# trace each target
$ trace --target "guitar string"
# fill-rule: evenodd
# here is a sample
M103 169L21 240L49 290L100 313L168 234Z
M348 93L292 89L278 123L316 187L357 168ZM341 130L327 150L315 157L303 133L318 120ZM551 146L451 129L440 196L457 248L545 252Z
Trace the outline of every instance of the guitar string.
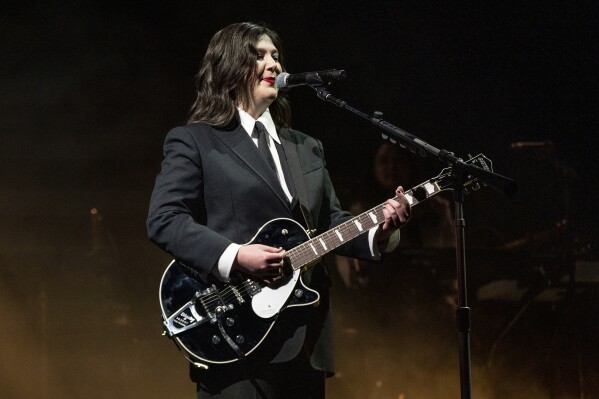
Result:
M328 231L291 250L298 254L298 256L301 260L301 264L293 268L296 270L304 266L316 258L325 254L343 244L343 242L337 239L337 233L333 230L338 230L342 235L349 233L349 241L363 232L359 231L356 231L355 221L357 220L363 224L366 220L370 225L371 221L369 214L373 212L379 217L382 217L382 209L385 204L381 204L361 214L350 220L345 222L331 230ZM322 244L318 240L322 239L332 248L320 254L318 250L314 251L312 248L311 244L316 244L313 248L320 248ZM367 228L368 229L375 227L376 223L372 222L372 226ZM405 193L410 194L412 190L409 190ZM392 199L398 200L397 196Z
M247 286L245 282L238 285L230 285L226 287L221 291L217 294L210 294L206 296L201 298L203 300L201 302L204 307L215 307L219 304L223 303L226 305L228 305L235 302L238 298L233 289L234 287L240 295L242 297L249 294L252 288Z
M250 288L246 287L242 287L233 285L234 286L229 285L222 290L219 295L215 294L211 294L206 297L206 303L210 305L217 303L224 302L225 304L229 304L238 298L233 289L236 288L237 292L242 296L250 292ZM243 283L240 285L243 286Z
M380 205L349 220L334 228L335 231L331 230L324 233L305 243L293 249L298 253L302 263L296 269L302 267L318 257L323 255L343 244L344 242L339 240L336 231L338 231L343 235L347 235L350 240L366 231L361 231L356 227L355 222L356 220L363 224L372 224L372 226L365 229L369 229L377 225L370 218L369 213L374 212L378 217L382 217L382 209L385 204L380 204ZM322 244L318 240L322 238L331 248L323 253L316 250L316 255L311 245L315 243L314 247L315 249L320 248Z

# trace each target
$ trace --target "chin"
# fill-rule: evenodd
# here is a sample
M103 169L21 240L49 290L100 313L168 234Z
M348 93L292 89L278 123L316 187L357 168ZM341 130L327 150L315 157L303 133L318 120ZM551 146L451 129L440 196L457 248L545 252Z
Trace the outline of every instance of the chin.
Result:
M266 96L262 96L261 101L262 103L267 105L268 106L277 99L277 94L275 93L276 94Z

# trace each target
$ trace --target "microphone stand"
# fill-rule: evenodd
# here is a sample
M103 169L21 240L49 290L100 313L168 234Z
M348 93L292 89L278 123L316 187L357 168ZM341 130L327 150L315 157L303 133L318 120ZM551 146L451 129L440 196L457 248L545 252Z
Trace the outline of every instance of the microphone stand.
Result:
M375 111L371 116L351 106L344 101L333 96L324 84L309 85L316 91L318 97L326 102L330 102L369 121L383 132L383 138L388 138L393 142L401 142L401 147L407 147L424 157L428 152L451 167L451 175L453 179L453 196L455 216L454 224L456 236L456 260L458 291L458 308L456 312L456 324L458 335L461 399L468 399L472 398L470 339L471 318L467 300L466 269L465 222L463 211L464 189L464 183L469 176L476 177L485 184L496 188L503 192L510 197L516 192L516 185L513 180L471 164L466 163L449 151L438 149L415 136L383 120L381 112Z

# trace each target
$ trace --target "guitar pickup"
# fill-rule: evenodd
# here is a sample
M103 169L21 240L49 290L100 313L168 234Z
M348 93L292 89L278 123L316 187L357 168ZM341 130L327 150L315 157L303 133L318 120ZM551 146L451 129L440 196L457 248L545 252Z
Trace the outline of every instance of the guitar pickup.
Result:
M250 297L252 297L259 293L262 289L262 287L256 282L250 279L247 279L247 280L243 282L243 285L245 290Z

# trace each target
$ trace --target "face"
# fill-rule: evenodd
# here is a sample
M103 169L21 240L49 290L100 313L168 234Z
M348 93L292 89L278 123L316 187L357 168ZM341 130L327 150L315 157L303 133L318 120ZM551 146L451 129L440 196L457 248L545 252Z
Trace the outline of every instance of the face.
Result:
M257 78L253 90L253 100L254 104L246 111L256 118L261 115L276 98L278 94L278 89L275 84L275 77L281 72L282 68L278 60L279 58L278 50L274 45L270 37L265 35L261 37L256 46L258 52L258 56L256 62L256 70Z

